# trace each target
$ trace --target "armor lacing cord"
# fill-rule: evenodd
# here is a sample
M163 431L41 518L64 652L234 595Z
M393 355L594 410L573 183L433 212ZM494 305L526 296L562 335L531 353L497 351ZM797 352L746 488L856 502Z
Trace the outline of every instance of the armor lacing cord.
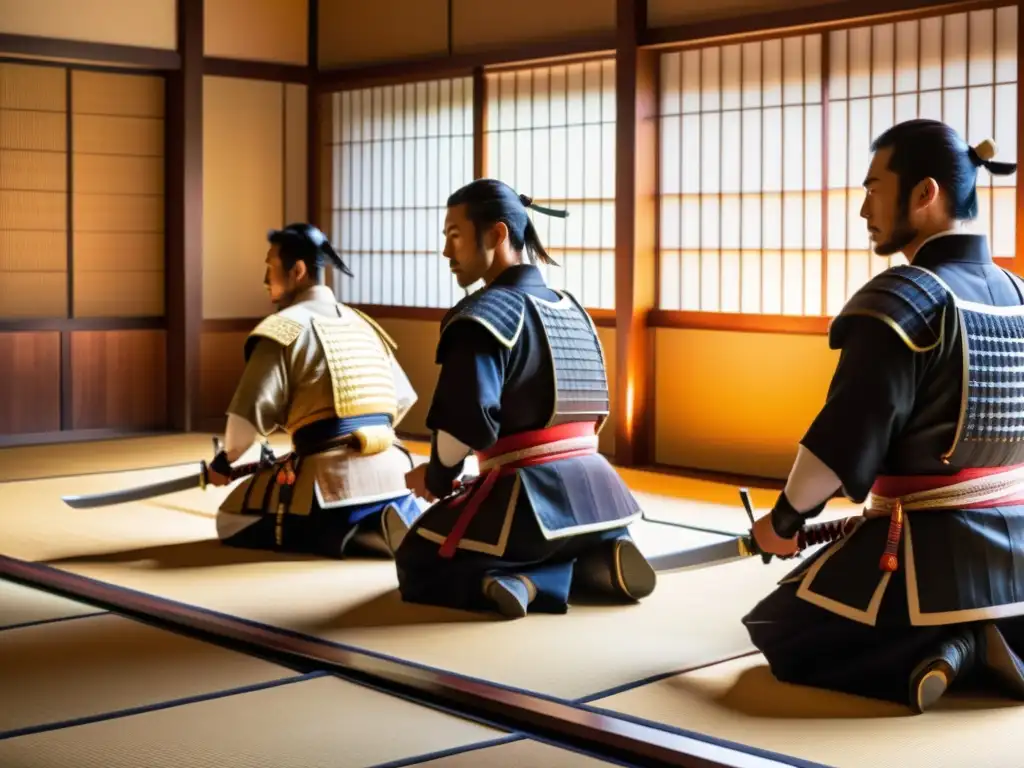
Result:
M904 512L911 511L976 508L981 505L1018 499L1024 494L1024 467L1016 466L1011 468L997 468L990 474L979 476L971 476L967 479L947 485L897 495L898 491L891 491L893 496L883 496L872 491L864 513L865 517L889 516L889 527L885 549L879 563L880 571L895 572L898 567L897 553L904 525ZM875 488L881 489L904 480L899 477L883 477L876 481Z
M279 487L278 496L278 502L275 519L275 542L278 547L283 547L283 524L284 516L289 512L292 501L296 476L301 467L303 457L298 455L293 464L292 456L288 455L282 460L278 470L275 474L275 479Z

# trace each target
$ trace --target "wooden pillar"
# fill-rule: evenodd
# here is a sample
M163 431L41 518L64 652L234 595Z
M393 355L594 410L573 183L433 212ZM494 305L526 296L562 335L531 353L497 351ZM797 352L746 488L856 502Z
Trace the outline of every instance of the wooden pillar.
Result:
M178 49L182 66L168 77L166 92L166 283L166 297L168 360L167 370L169 425L174 430L191 431L196 430L199 416L199 348L203 313L202 294L203 196L203 96L204 0L177 0Z
M308 222L319 228L330 236L330 220L322 220L321 185L323 171L321 145L323 138L322 96L316 86L316 79L319 63L319 0L308 0L308 10L307 65L309 73L307 92L307 212Z
M621 466L650 464L653 460L653 329L648 328L648 315L655 306L655 273L657 218L657 55L652 51L639 49L638 44L646 26L647 0L618 0L616 68L617 116L616 182L616 393L613 409L616 415L615 460Z

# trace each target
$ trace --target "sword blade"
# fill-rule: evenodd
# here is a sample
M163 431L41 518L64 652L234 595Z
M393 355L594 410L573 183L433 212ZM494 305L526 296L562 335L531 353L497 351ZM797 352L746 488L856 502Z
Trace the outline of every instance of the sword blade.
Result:
M749 537L742 536L711 544L693 547L646 558L656 572L674 571L736 561L748 558L754 554Z
M108 506L142 500L200 487L201 472L186 476L139 487L88 495L70 496L61 497L63 501L70 507L78 509Z

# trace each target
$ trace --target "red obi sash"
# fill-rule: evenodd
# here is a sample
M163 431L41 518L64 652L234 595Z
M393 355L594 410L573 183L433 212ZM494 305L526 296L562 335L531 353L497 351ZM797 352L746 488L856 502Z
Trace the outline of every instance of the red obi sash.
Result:
M463 486L464 492L449 503L451 507L465 506L439 550L440 557L447 558L453 557L461 540L482 502L486 499L499 477L509 475L521 468L548 463L571 457L597 453L596 423L592 422L572 422L553 427L510 435L500 439L489 449L475 453L480 465L481 475L471 482Z
M999 486L998 475L1024 471L1024 464L1005 467L968 468L951 475L879 476L871 488L872 500L871 510L879 511L890 508L890 522L885 551L880 562L880 570L894 572L899 564L896 553L902 534L904 505L910 510L931 511L945 509L981 509L1005 505L1024 504L1024 485L1019 481L1007 483L1004 488ZM960 489L947 495L935 492L971 481L980 481L978 490ZM996 478L990 489L984 488L986 478ZM920 494L918 498L908 498Z

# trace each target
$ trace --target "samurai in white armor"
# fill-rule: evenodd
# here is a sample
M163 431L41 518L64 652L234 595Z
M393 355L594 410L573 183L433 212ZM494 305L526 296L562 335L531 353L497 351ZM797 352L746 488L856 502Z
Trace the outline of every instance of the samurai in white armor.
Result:
M436 359L441 371L426 423L432 433L431 460L410 473L408 486L424 497L439 500L410 526L392 509L384 521L394 547L401 595L406 601L497 612L511 619L533 612L562 613L567 610L570 588L597 589L629 603L646 597L655 589L656 574L627 533L627 525L640 516L639 506L617 473L597 450L599 432L609 413L609 395L602 347L591 318L569 293L549 289L535 262L554 263L541 245L526 208L550 215L566 214L537 206L498 180L480 179L455 192L448 200L444 253L461 287L483 281L484 287L459 302L442 320ZM480 464L480 476L468 482L459 481L466 457L473 451Z
M978 214L976 183L979 167L999 176L1014 173L1017 165L992 161L997 149L990 140L971 148L946 124L925 119L897 124L874 141L862 213L878 256L902 252L910 263L881 271L853 296L830 325L829 344L842 352L824 406L801 441L794 468L772 512L755 523L754 535L762 550L785 557L795 551L795 535L837 491L865 507L849 535L813 554L745 617L744 624L778 679L902 703L920 713L937 703L949 687L982 682L1016 698L1024 698L1024 389L1024 281L994 263L985 237L961 228Z
M295 224L270 232L265 284L279 310L262 321L247 338L244 350L246 365L228 410L224 448L211 465L211 482L222 485L231 466L257 439L281 428L291 436L293 450L285 458L236 485L221 506L217 520L218 535L226 545L299 552L337 558L357 553L391 557L381 531L382 511L390 505L410 520L421 512L416 499L406 488L404 476L414 466L409 454L396 442L395 430L417 397L395 357L396 344L381 327L362 312L338 302L330 288L321 284L325 266L333 265L351 277L351 273L320 230L307 224Z

